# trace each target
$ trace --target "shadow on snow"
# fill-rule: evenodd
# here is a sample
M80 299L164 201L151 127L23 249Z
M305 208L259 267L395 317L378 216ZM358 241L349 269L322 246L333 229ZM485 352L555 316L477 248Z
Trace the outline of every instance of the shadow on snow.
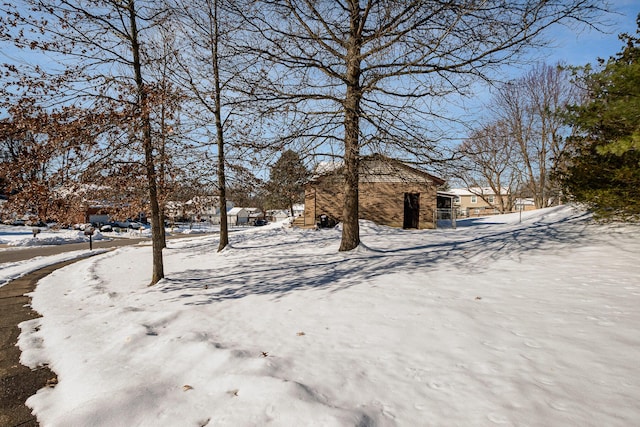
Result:
M163 280L157 289L170 295L170 299L183 299L186 305L203 305L225 300L242 298L253 295L271 295L277 298L294 291L309 289L328 289L336 291L364 283L378 276L398 272L420 274L428 284L427 273L445 264L460 269L472 271L500 259L509 259L520 263L530 254L540 251L550 251L559 255L568 248L587 239L585 229L590 220L587 215L579 215L552 221L547 220L499 231L468 238L466 231L449 232L451 237L448 241L393 249L371 248L345 253L336 252L340 237L338 232L333 230L317 232L287 232L287 236L268 234L247 236L234 242L230 253L237 257L243 249L262 248L260 257L253 259L242 259L239 264L230 266L226 264L218 268L186 270ZM325 254L296 254L302 240L307 246L336 248ZM425 240L434 235L432 231L406 231L424 235ZM203 246L191 248L202 254ZM362 236L365 242L375 232ZM396 233L397 238L401 239L404 233ZM381 229L379 234L383 235L389 232Z

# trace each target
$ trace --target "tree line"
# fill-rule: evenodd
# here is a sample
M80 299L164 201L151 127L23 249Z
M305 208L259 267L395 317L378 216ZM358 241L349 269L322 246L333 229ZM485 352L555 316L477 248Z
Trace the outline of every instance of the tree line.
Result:
M223 212L230 177L238 179L288 148L306 158L321 156L341 160L344 171L344 221L340 251L352 250L360 244L358 220L358 163L363 154L378 152L418 163L443 161L442 141L448 139L439 123L457 119L446 114L447 97L469 94L477 81L493 81L499 67L520 61L530 50L545 46L547 30L556 25L596 26L608 6L596 0L445 1L405 0L392 2L381 0L191 0L21 0L0 6L0 41L31 53L34 61L3 64L1 99L2 116L3 166L29 160L10 175L3 171L1 183L22 207L48 206L37 214L56 219L80 205L74 198L87 191L94 200L106 200L124 211L145 208L150 214L153 236L153 285L163 277L162 250L165 245L162 225L164 204L185 183L208 186L218 192ZM222 223L219 250L228 244L227 225Z

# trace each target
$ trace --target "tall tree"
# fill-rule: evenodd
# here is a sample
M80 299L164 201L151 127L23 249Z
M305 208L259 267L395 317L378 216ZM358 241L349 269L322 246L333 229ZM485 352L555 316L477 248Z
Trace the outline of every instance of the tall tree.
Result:
M293 204L304 201L304 185L311 174L302 161L298 153L292 150L285 150L271 168L269 180L267 184L268 198L268 202L273 208L286 206L289 210L292 217L294 215Z
M230 7L242 2L225 0L171 0L176 19L176 35L180 44L180 49L176 50L176 62L178 66L174 71L174 78L189 95L191 105L194 111L192 115L194 129L200 129L200 138L205 141L205 147L213 146L215 153L215 172L217 176L217 192L219 197L220 221L220 235L218 251L223 250L229 244L229 237L226 213L228 180L227 165L229 161L229 149L240 142L253 126L250 120L244 120L241 114L243 103L236 88L243 83L242 76L247 67L242 54L234 42L241 30L241 25L237 20L237 16L229 12Z
M521 192L532 197L537 208L546 207L559 200L559 185L550 174L557 167L566 144L566 138L571 130L564 120L565 108L580 98L580 91L571 81L571 74L559 65L538 64L520 77L500 86L485 109L490 113L488 122L472 132L471 136L458 148L463 159L457 174L469 185L480 185L479 180L494 188L498 182L511 189L512 197Z
M163 223L160 213L156 157L150 112L152 99L150 95L152 86L146 77L149 63L154 59L145 48L145 39L149 39L166 15L158 2L142 0L21 0L14 4L6 18L19 28L19 37L12 37L18 45L47 51L62 61L56 66L65 68L60 71L64 84L55 95L59 102L79 102L89 105L93 103L99 106L109 104L128 120L121 121L127 124L122 133L121 144L130 147L139 147L138 153L142 160L151 214L153 250L153 263L151 284L155 284L164 277L162 254L164 244L162 230Z
M246 27L254 31L255 37L248 40L261 59L255 67L262 67L264 76L271 80L269 87L257 82L250 89L257 102L267 102L284 112L292 124L292 138L303 137L314 143L339 144L335 150L342 158L344 165L344 197L341 251L353 250L360 244L358 201L358 169L361 152L371 147L424 158L432 158L434 137L429 131L432 124L444 116L436 101L451 93L464 93L476 79L491 79L492 72L500 65L514 61L529 48L544 45L543 32L556 23L597 22L597 16L602 10L602 3L594 0L554 0L482 1L405 0L392 2L383 0L301 1L279 1L263 0L242 11Z
M570 141L569 149L564 157L566 164L557 171L565 189L576 201L587 203L601 218L640 218L640 114L640 36L640 14L636 36L623 34L619 37L624 43L623 50L606 61L600 59L600 67L594 70L589 66L583 68L579 80L586 88L587 98L585 103L576 105L570 109L569 122L575 126L575 132Z

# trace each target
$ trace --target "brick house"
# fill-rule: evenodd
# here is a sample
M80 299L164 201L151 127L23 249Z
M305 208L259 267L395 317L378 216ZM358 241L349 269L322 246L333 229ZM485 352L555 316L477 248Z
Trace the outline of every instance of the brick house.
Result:
M428 228L435 228L434 217L437 207L437 187L445 183L442 179L398 161L381 155L364 156L360 161L359 182L359 217L383 225L395 227L423 229ZM326 226L342 221L342 214L344 198L342 167L338 167L315 176L305 186L304 226L314 226L322 221Z

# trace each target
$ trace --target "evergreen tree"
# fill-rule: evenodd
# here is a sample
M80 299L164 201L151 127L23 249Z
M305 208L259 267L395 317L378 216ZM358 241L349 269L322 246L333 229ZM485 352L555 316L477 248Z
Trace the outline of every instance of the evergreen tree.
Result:
M270 179L266 189L269 191L268 202L271 207L282 207L286 206L293 217L293 204L302 201L304 192L304 185L310 174L297 153L291 150L286 150L270 169Z
M606 61L600 60L600 69L595 71L585 66L583 78L587 91L587 102L570 110L569 119L576 129L576 133L571 140L571 149L566 155L566 167L560 174L565 189L576 201L585 203L601 218L637 219L640 215L640 38L623 33L619 38L626 43L623 50ZM639 14L637 33L640 34L640 18Z

